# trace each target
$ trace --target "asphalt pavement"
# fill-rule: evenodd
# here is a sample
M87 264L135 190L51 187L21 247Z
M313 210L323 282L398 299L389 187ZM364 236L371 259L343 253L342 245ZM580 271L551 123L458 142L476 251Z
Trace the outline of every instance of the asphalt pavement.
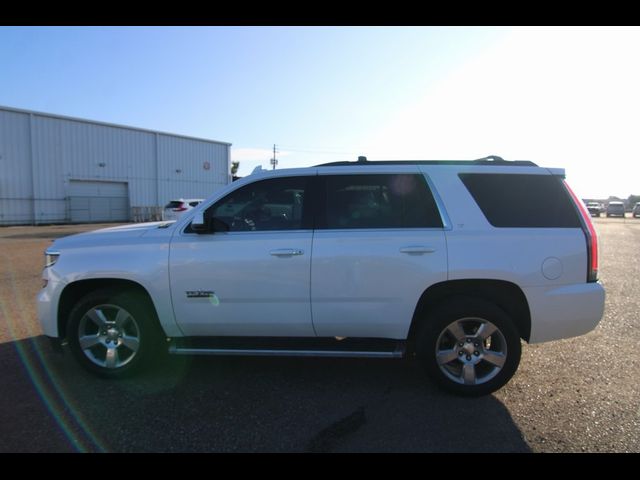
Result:
M585 336L537 345L524 345L520 368L509 384L495 394L477 399L459 398L439 391L413 362L404 360L186 357L169 357L159 360L157 368L141 377L120 381L99 379L81 369L68 354L58 355L51 351L36 322L33 298L38 288L43 249L53 237L71 232L73 227L16 227L0 229L0 452L549 452L640 452L640 435L640 305L640 220L595 218L600 240L600 276L607 293L605 315L598 328Z

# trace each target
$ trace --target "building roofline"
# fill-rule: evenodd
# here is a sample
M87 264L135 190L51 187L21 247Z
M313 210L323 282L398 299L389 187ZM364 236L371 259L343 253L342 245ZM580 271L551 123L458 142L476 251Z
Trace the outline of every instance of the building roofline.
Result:
M137 127L94 120L49 113L30 110L0 105L0 110L4 110L10 112L27 114L78 122L87 123L103 126L137 131L174 137L205 142L210 143L214 143L228 146L232 146L232 143L209 139L161 131L148 129Z

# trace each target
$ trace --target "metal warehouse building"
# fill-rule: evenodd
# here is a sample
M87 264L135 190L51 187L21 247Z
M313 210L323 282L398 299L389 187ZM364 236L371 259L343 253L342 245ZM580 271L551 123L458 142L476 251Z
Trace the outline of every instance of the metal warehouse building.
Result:
M0 106L0 225L78 222L101 222L157 219L162 208L169 200L181 198L206 198L213 192L230 182L230 143L188 137L136 128L5 107Z

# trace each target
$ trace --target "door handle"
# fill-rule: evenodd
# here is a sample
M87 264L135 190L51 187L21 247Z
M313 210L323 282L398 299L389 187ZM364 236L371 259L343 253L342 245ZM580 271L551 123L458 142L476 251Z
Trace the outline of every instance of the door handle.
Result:
M432 253L436 251L434 248L425 246L409 246L405 247L399 249L401 253L412 254L419 254Z
M270 255L275 256L281 257L286 256L290 256L303 255L304 251L300 249L276 249L269 251Z

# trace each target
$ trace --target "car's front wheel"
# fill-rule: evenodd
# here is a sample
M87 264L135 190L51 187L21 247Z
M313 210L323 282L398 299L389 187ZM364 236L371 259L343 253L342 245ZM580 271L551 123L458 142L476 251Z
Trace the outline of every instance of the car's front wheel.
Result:
M506 313L497 306L484 300L466 297L455 297L434 311L426 318L422 329L417 338L416 351L418 359L432 379L445 389L456 394L468 396L480 396L494 392L506 384L517 371L521 354L520 336L512 321Z
M155 314L152 307L144 296L134 291L116 291L105 289L88 294L77 303L70 313L67 335L70 348L74 355L83 367L92 372L107 377L121 377L133 373L149 362L161 343L162 335L155 321Z

